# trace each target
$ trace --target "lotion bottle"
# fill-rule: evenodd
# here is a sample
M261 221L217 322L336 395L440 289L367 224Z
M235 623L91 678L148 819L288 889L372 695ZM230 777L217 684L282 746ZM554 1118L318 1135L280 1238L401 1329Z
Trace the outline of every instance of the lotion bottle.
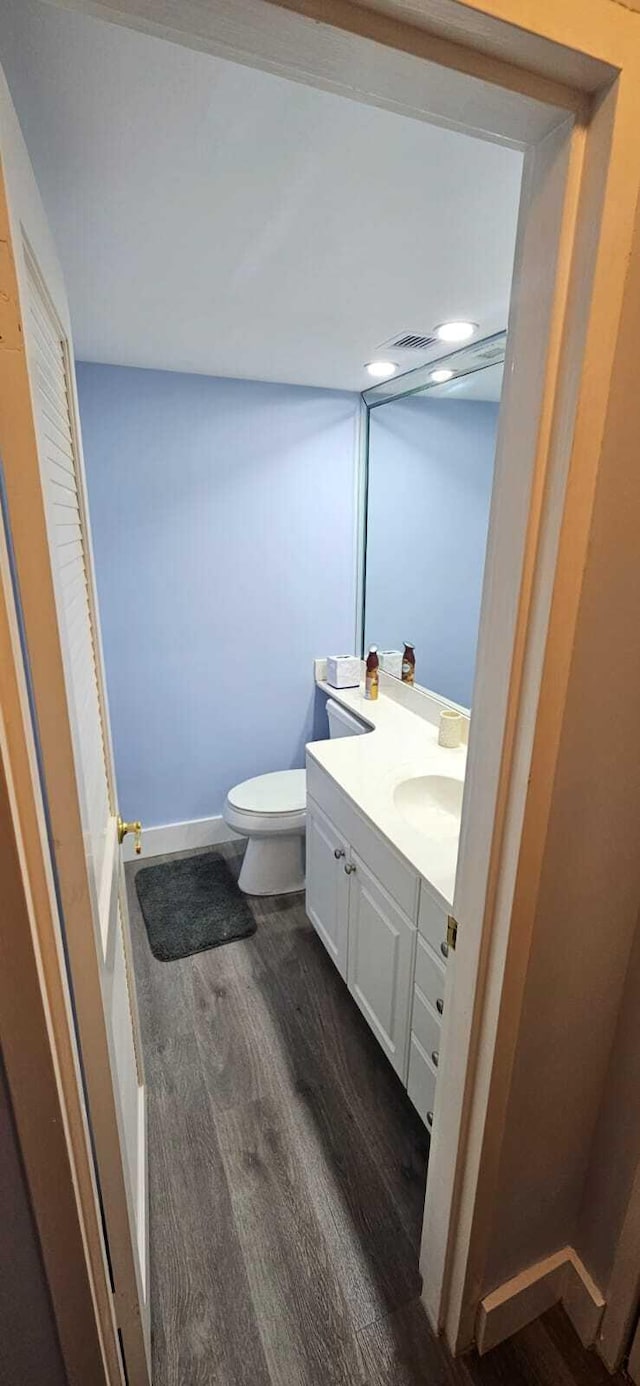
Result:
M410 642L405 642L402 664L402 681L413 686L415 678L415 647Z
M366 662L365 687L365 698L368 700L377 700L379 691L379 661L376 646L371 646L368 655Z

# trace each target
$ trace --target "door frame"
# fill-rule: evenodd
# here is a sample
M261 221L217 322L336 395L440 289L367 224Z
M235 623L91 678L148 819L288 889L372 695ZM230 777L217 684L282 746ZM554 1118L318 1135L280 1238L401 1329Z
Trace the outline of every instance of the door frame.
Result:
M0 945L0 1039L25 1175L33 1209L63 1359L71 1386L88 1382L124 1383L84 1092L52 862L49 850L46 812L38 766L38 754L21 639L21 620L8 534L0 506L0 831L0 876L3 888Z
M631 1346L627 1367L628 1374L632 1382L636 1383L636 1386L640 1386L640 1326L636 1326Z
M103 1006L100 966L99 912L87 864L82 808L76 769L73 718L68 699L63 634L59 624L47 521L47 510L29 362L30 323L20 317L29 301L28 278L32 264L46 272L46 287L67 356L69 410L73 428L78 429L78 408L72 364L72 337L61 272L4 76L0 71L0 240L3 250L0 267L3 307L2 344L2 444L6 519L13 554L14 590L18 593L26 666L22 672L29 686L38 779L31 792L43 794L48 836L40 848L56 893L56 919L42 922L50 931L49 947L65 961L71 1012L67 1045L75 1045L80 1061L78 1099L83 1106L94 1171L92 1196L98 1199L103 1264L92 1249L94 1276L101 1276L110 1311L101 1328L108 1347L108 1381L149 1386L150 1346L144 1291L138 1272L135 1220L123 1156L124 1136L119 1098L114 1079L115 1061ZM106 711L104 707L104 755L112 799L112 828L115 841L115 785ZM84 512L89 606L96 621L89 526ZM84 505L82 456L78 433L76 440L76 472L80 504ZM141 1067L135 997L128 989L133 1032ZM9 726L8 757L21 753L13 744ZM100 665L99 629L96 624L96 668ZM121 923L127 957L126 917ZM92 1216L91 1206L83 1204L86 1220Z
M455 906L462 930L449 1024L461 1018L463 1041L440 1076L448 1101L434 1138L426 1220L425 1298L430 1318L457 1350L473 1337L474 1288L485 1251L543 849L546 834L600 453L616 439L607 404L617 352L634 348L632 329L621 316L640 185L640 45L637 13L607 0L539 0L525 8L519 0L414 0L409 10L404 0L291 0L201 4L194 0L50 0L361 100L529 149L518 252L521 284L542 273L547 292L512 306L510 357L519 359L518 374L507 368L497 467L504 472L488 561L480 650L496 639L497 667L490 677L486 658L480 665L474 707L483 725L483 766L472 734L460 854L477 866L461 876ZM466 124L457 117L464 85ZM519 483L509 486L509 461ZM634 464L628 439L620 442ZM368 40L363 66L361 39Z

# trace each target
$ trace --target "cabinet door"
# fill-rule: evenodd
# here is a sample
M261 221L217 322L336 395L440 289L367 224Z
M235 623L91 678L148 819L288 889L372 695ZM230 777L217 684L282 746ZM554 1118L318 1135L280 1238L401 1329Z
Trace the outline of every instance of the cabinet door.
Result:
M306 909L308 916L344 979L347 974L349 876L344 869L349 861L349 846L327 817L312 800L308 800L306 827Z
M416 930L385 890L360 859L352 853L352 873L350 877L348 986L401 1080L406 1083L409 1024L413 986L414 953Z

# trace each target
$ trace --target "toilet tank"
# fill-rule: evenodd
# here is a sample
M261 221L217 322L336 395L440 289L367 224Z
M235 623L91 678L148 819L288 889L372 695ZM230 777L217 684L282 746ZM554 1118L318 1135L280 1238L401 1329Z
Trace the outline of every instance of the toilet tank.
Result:
M368 727L355 716L329 697L326 705L329 727L329 733L331 739L362 734L369 731Z

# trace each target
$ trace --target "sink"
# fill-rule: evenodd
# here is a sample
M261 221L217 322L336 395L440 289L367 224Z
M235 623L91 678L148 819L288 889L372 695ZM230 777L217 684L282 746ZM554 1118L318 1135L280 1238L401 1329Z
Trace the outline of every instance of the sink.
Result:
M444 840L458 836L459 832L464 784L461 780L445 775L426 775L407 779L396 786L393 797L396 808L404 821L413 827L434 837Z

